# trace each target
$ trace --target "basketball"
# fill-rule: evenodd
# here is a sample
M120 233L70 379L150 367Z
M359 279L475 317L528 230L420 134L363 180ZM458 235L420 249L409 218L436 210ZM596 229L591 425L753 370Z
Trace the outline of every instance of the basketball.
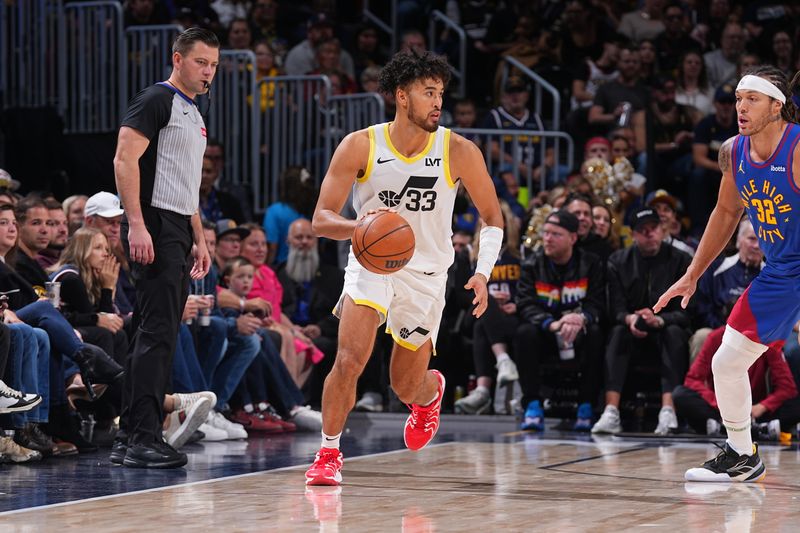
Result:
M415 247L415 238L412 228L402 216L396 213L387 211L381 211L366 216L357 224L352 237L352 247L354 255L362 266L373 273L382 274L391 274L403 268L413 256Z

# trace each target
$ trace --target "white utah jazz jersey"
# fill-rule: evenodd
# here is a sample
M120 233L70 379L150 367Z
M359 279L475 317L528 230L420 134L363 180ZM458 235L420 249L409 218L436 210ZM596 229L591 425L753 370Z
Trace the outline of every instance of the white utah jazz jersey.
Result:
M355 182L353 194L353 204L359 218L369 210L384 207L393 208L408 221L414 232L416 244L414 255L405 268L426 273L438 273L446 271L453 262L454 254L451 240L452 217L457 188L449 169L449 154L450 130L441 126L431 134L427 146L416 156L408 158L399 153L392 144L389 135L389 122L372 126L368 129L370 142L369 159L364 176Z

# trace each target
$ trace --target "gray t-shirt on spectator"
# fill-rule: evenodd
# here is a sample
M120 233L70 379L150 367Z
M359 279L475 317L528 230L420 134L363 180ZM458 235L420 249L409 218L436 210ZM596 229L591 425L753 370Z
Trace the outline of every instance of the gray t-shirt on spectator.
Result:
M306 39L291 49L287 55L284 68L287 75L303 75L314 70L317 66L315 58L314 48L311 45L310 41ZM346 50L342 49L340 59L340 69L348 75L351 79L355 79L354 63L352 57Z
M735 75L736 71L736 64L727 60L720 49L705 53L703 57L707 72L709 84L715 89L722 85L725 81Z
M652 20L644 17L641 11L637 10L623 14L618 28L618 32L624 35L636 43L640 42L644 39L653 39L659 34L665 30L664 24L659 20Z

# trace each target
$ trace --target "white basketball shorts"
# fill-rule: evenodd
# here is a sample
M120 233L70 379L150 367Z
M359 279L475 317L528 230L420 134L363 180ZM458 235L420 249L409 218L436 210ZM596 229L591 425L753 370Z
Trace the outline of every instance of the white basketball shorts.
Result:
M381 323L386 322L386 330L400 346L415 351L430 338L435 349L442 313L445 305L446 271L428 274L404 269L390 275L375 274L362 267L351 252L347 264L342 294L333 313L340 318L345 296L349 296L356 304L371 307L379 314Z

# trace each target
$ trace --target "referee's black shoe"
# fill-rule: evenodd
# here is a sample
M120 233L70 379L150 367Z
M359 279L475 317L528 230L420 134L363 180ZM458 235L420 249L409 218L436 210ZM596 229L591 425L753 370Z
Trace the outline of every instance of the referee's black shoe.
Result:
M128 447L127 442L126 442L118 438L114 440L109 458L110 462L117 465L122 465L126 456Z
M701 467L691 468L685 472L685 481L714 482L754 482L762 480L765 475L765 467L758 454L758 446L754 443L752 455L740 455L726 442L724 447L720 447L721 451L715 458L704 463Z
M163 441L157 441L153 443L145 445L140 444L134 445L129 445L124 459L122 464L127 467L140 468L177 468L186 465L188 460L186 454L176 450Z

